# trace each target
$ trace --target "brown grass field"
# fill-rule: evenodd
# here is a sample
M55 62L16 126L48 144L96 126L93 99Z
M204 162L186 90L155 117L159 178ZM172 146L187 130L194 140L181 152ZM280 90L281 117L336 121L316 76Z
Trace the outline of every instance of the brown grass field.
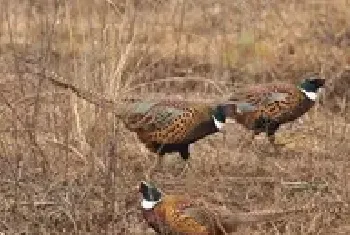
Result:
M251 84L275 81L296 82L309 73L318 73L326 79L325 91L316 106L299 120L283 126L278 132L276 141L286 144L281 153L271 152L266 137L257 138L252 146L238 151L239 141L249 135L242 127L234 123L227 124L226 142L219 133L199 141L191 146L191 171L181 177L176 177L183 165L177 154L166 156L162 171L157 173L153 180L166 193L188 195L211 208L236 210L281 209L311 207L317 208L298 215L289 215L277 222L240 226L235 234L350 234L350 214L347 206L350 201L350 164L349 160L350 150L350 1L346 0L257 0L192 0L188 1L178 0L2 0L0 15L0 124L0 234L155 234L147 226L139 214L140 196L135 190L155 158L121 122L103 109L79 99L72 93L56 87L33 73L24 71L20 60L29 57L37 60L36 69L45 68L60 74L68 81L82 88L96 92L118 102L122 97L135 97L145 99L171 98L175 99L216 100L226 98L242 87Z

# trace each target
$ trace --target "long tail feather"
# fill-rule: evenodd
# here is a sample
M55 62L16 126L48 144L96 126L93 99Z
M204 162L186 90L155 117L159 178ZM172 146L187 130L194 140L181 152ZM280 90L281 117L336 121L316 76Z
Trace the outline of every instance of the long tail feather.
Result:
M229 214L223 215L222 213L220 216L220 223L224 231L228 233L232 232L236 230L238 225L252 223L265 222L269 222L278 220L284 217L285 216L298 213L308 211L305 209L294 209L292 210L267 210L248 212L240 212Z
M235 219L238 223L242 223L259 222L264 222L278 219L289 214L291 214L303 211L305 211L301 209L297 210L266 210L250 212L235 213L234 215Z
M331 212L336 211L340 211L344 213L349 213L349 207L347 203L341 202L336 201L334 202L329 202L319 206L294 209L286 210L266 210L247 212L228 213L228 212L224 213L220 213L220 223L223 228L226 232L231 232L235 231L238 225L242 224L262 222L268 222L275 221L281 219L285 216L288 216L294 214L305 213L319 211L329 211Z
M119 117L124 117L133 109L133 103L137 100L133 99L123 99L116 102L106 97L102 94L100 94L90 91L82 89L76 86L65 81L63 77L56 73L43 68L41 71L34 73L48 80L58 87L72 91L78 97L83 99L89 103L96 105L102 108L108 112L112 112Z

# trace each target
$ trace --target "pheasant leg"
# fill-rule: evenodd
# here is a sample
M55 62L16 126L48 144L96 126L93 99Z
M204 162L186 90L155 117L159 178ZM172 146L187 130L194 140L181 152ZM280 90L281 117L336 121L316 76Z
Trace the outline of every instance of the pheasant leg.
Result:
M273 151L276 153L280 153L281 150L284 145L285 144L276 144L275 141L275 136L273 132L273 134L269 133L268 134L268 139L270 143L271 143L273 147ZM284 171L287 170L275 161L273 161L274 166L278 168L279 171Z
M181 158L185 161L185 164L183 168L178 176L178 177L182 177L185 173L187 173L190 168L191 168L190 166L190 162L188 160L190 156L189 149L189 145L185 145L187 146L182 146L184 147L180 150L180 154Z

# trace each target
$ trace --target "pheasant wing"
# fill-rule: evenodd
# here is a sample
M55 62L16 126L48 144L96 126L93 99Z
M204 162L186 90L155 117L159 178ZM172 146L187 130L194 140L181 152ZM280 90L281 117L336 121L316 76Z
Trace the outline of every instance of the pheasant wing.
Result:
M258 96L256 106L257 104L257 109L260 114L262 118L268 119L273 122L279 123L283 123L294 118L296 110L298 110L303 98L301 93L294 85L288 84L275 84L262 92L256 94Z
M277 122L286 118L290 115L291 110L295 108L301 98L300 93L293 84L274 83L276 84L270 84L263 86L256 85L249 88L235 95L230 100L231 102L236 103L236 113L239 115L246 115L246 114L254 116L254 119L259 117L261 115L271 120L277 121Z
M275 91L264 91L266 92L254 93L250 93L252 92L247 93L242 96L233 97L230 101L236 105L236 112L239 113L247 113L254 112L258 110L263 109L274 104L282 102L286 102L289 94L287 92Z
M176 234L197 235L204 235L215 234L208 230L207 224L208 220L205 220L206 216L206 212L199 208L192 202L181 197L173 199L169 198L165 216L164 215L166 227L172 231Z
M210 211L206 209L198 207L189 207L191 208L187 208L184 210L184 214L190 218L194 219L196 223L206 227L206 231L210 234L223 234L223 229L219 224L217 220L216 215Z
M159 103L134 103L130 111L126 116L125 121L130 129L134 130L150 132L158 130L163 128L167 126L173 122L176 118L182 115L185 111L186 104L174 104L161 102Z

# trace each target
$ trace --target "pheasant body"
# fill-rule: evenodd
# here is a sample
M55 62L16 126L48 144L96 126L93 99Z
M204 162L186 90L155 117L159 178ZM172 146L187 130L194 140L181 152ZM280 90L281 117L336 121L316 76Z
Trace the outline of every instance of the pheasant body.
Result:
M132 131L136 132L141 141L144 142L149 149L154 152L158 151L162 155L169 152L179 152L184 159L187 159L189 155L189 145L206 136L215 133L219 131L219 128L217 127L213 118L215 114L215 107L211 107L203 104L196 104L184 101L161 101L159 102L150 104L146 103L141 103L133 104L136 108L125 114L123 118L127 128Z
M272 211L274 210L251 212L230 212L222 213L222 211L216 211L202 206L195 201L183 196L171 195L164 195L159 189L152 185L145 182L141 182L140 191L143 195L142 206L142 213L143 217L149 226L155 230L158 234L179 235L222 235L236 231L238 225L246 223L266 222L280 219L282 217L288 214L295 213L302 210L288 210Z
M315 78L306 79L298 86L293 84L275 83L252 86L230 98L231 108L231 113L235 120L249 130L252 130L254 135L260 134L261 132L265 132L273 141L275 133L282 124L292 121L300 117L308 111L314 104L317 90L324 85L324 80ZM312 88L306 86L310 84L315 84ZM310 88L310 91L304 90Z
M161 202L152 210L143 210L142 212L143 216L151 227L159 234L196 235L202 235L217 234L214 229L219 229L214 226L215 222L212 221L213 226L211 227L207 226L203 221L198 221L198 214L199 212L195 205L187 199L182 197L172 196L164 196ZM192 213L194 217L191 217L190 211L196 209L196 213ZM205 213L205 210L200 212ZM213 220L215 218L210 218Z
M183 101L168 101L164 100L155 102L141 102L143 101L129 102L124 101L117 103L112 101L100 95L82 89L66 82L58 74L44 70L42 75L54 84L63 88L70 90L79 97L93 104L100 106L110 110L118 117L122 119L126 126L131 131L136 132L140 140L145 144L148 149L161 155L171 152L179 152L183 159L189 159L189 145L207 136L220 131L226 119L226 111L225 106L220 104L212 105Z
M306 112L307 110L311 108L314 102L310 100L299 90L295 86L287 84L272 84L264 87L256 86L246 90L243 99L246 103L252 106L250 110L244 111L246 110L240 111L239 106L236 111L236 120L250 130L265 131L265 129L261 122L265 119L273 121L279 124L294 120ZM231 99L233 101L237 101L240 105L241 103L240 97Z
M135 111L131 111L122 117L128 129L137 132L141 140L149 142L155 142L159 144L180 144L184 143L188 144L192 143L196 140L218 131L213 120L214 111L211 107L204 105L191 103L183 101L161 101L148 106L148 110L145 112L139 112L139 109L135 109ZM137 103L136 106L144 106L149 105L144 103Z

